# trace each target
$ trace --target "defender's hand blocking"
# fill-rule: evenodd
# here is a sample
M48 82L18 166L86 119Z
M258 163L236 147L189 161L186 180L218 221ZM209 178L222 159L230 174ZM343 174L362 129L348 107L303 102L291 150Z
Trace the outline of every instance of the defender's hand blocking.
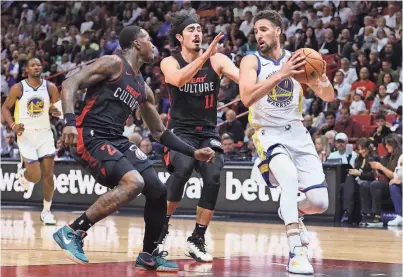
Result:
M200 161L213 162L215 157L215 152L209 147L205 147L207 148L204 148L196 150L194 155L196 159Z
M302 67L306 64L305 57L306 56L303 56L299 53L295 53L295 54L291 56L287 62L283 65L280 71L281 75L282 73L282 78L292 77L292 76L304 73L304 67Z
M76 127L72 126L65 126L62 133L62 137L61 140L65 148L66 147L76 147L78 139L78 133Z
M24 128L24 124L15 124L12 129L17 135L17 136L21 136L23 133L25 129Z

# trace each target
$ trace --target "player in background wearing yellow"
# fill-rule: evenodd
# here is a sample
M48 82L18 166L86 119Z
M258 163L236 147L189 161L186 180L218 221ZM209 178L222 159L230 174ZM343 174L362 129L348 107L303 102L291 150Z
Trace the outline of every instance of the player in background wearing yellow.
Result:
M302 123L302 87L292 76L304 73L305 57L298 54L293 54L281 48L280 38L283 28L283 22L281 17L276 11L259 11L254 18L254 30L259 49L255 54L246 56L242 61L240 68L240 94L242 102L249 108L249 121L256 130L253 139L262 162L259 166L261 173L269 186L279 185L282 189L280 201L279 215L284 220L290 249L290 256L287 271L297 274L313 274L314 270L308 259L306 246L309 242L304 224L299 216L306 214L313 214L322 213L328 209L328 193L322 166L309 133ZM325 74L307 84L323 101L334 101L334 90ZM298 203L297 196L299 190L305 193L306 198Z
M61 116L61 103L57 87L52 83L41 78L43 68L41 63L37 58L29 59L26 69L29 77L11 87L9 95L2 107L2 114L9 125L17 135L17 141L22 161L18 168L19 181L26 192L29 186L40 181L43 173L43 191L44 195L43 206L40 219L47 225L55 225L56 222L53 215L50 210L54 191L54 183L53 179L54 169L54 160L55 150L53 133L50 128L49 111L55 116ZM15 104L14 121L11 113L11 109Z

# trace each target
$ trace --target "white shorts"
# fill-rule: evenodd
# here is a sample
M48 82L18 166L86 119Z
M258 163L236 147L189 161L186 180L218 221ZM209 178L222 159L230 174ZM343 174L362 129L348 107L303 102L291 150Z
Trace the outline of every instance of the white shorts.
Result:
M328 187L325 183L324 185L325 177L322 164L318 156L309 132L303 125L304 124L298 122L290 125L278 127L261 127L253 136L254 143L261 160L264 161L268 161L268 166L270 167L271 158L274 154L281 153L288 155L291 159L296 167L298 174L299 185L300 191L305 192L311 189L321 187ZM274 178L273 174L267 174L269 175L266 181L268 185L274 187L278 186L278 182ZM270 173L270 169L268 169L268 173Z
M41 130L25 130L22 135L17 137L17 141L19 149L21 155L23 160L27 161L28 163L32 163L38 161L42 158L50 156L54 156L56 150L54 144L54 139L52 131L49 129L45 129Z

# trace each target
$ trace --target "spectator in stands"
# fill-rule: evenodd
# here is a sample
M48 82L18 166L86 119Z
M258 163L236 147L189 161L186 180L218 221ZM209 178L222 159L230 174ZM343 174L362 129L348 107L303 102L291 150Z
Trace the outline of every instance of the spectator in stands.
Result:
M335 125L334 130L340 133L340 132L344 133L348 136L349 140L351 143L355 143L359 138L363 136L363 132L361 124L355 121L351 118L350 110L347 108L342 108L341 111L341 118Z
M313 28L314 27L308 27L305 32L305 34L303 37L302 43L300 48L309 48L313 49L317 51L318 49L318 42L316 38L315 31Z
M362 114L366 112L366 105L364 101L363 100L363 91L357 88L353 97L353 101L350 106L350 109L351 115L355 115Z
M387 26L392 29L394 29L396 27L396 23L395 6L393 4L389 4L388 7L387 12L388 10L388 14L384 16L386 21L386 26Z
M373 50L370 52L368 65L369 69L373 76L375 81L379 77L379 73L381 68L381 64L379 60L379 52L377 51L373 51Z
M395 170L393 175L393 179L389 182L389 189L394 206L396 217L392 220L388 222L388 226L402 226L403 221L402 218L402 192L403 170L403 156L402 154L399 158L398 163Z
M402 105L403 97L402 93L400 90L398 83L391 83L387 85L386 93L387 95L384 100L384 107L387 113L390 114L395 114L398 108L398 107Z
M392 75L389 73L385 73L382 80L381 85L384 85L385 87L392 82Z
M226 161L230 161L237 160L238 156L238 152L235 149L234 141L231 136L227 135L223 135L221 141L223 147L224 153L224 160Z
M344 74L342 70L338 70L335 74L334 83L334 89L337 90L337 99L341 100L339 101L344 101L349 98L350 93L351 89L351 85L344 79Z
M315 25L315 36L318 42L318 47L321 46L324 42L325 38L326 30L327 29L323 28L323 23L321 19L317 19Z
M352 148L347 151L348 138L346 134L342 133L338 133L335 137L335 144L337 151L331 152L327 158L328 159L340 159L342 160L342 164L346 164L346 165L350 164L354 168L354 164L356 157L357 159L357 155L355 151L352 151Z
M318 100L313 100L309 109L309 115L313 116L312 117L312 126L316 128L318 128L324 124L325 122L325 116L323 112L322 111L322 106L320 101Z
M219 130L219 134L221 135L225 133L230 133L233 137L235 142L243 141L244 135L244 129L242 123L238 120L236 119L236 115L235 111L229 109L226 113L226 118L227 122L222 125Z
M306 127L309 132L311 136L317 131L317 128L312 126L313 120L312 121L312 116L308 114L304 116L304 118L303 123L305 127Z
M389 43L385 45L385 47L381 50L380 55L380 59L383 60L390 60L392 63L392 68L393 70L397 70L397 68L402 66L401 63L402 58L401 54L401 48L393 48L393 44L391 43ZM399 51L400 49L400 52L397 51Z
M314 140L317 137L321 135L325 135L326 133L327 132L334 129L336 120L336 115L334 111L328 111L325 113L326 123L321 126L315 133L313 136Z
M319 157L322 162L325 162L327 158L330 153L330 147L329 143L327 139L323 134L315 139L315 148Z
M391 131L397 134L402 134L402 106L399 106L396 112L396 118L393 120L392 124Z
M344 73L344 79L348 84L352 85L358 78L357 73L355 69L350 67L350 60L346 58L342 58L341 61L341 66L340 70Z
M151 141L147 138L143 139L142 139L139 145L140 150L151 160L161 160L162 158L160 155L156 154L152 147L152 145Z
M319 49L319 53L323 54L321 55L332 54L337 54L338 52L338 44L336 40L334 38L334 34L332 29L328 28L325 33L325 38L324 42L320 45Z
M375 92L376 88L376 84L370 80L369 79L369 75L370 73L368 68L363 66L360 70L360 79L352 83L351 89L351 93L354 94L357 88L363 91L363 95L365 100L367 100L372 97L374 97Z
M12 131L6 133L6 147L3 149L2 150L1 157L3 158L7 158L18 159L20 154L19 153L18 146L15 141L15 136L14 132L10 132Z
M378 76L377 83L378 86L382 84L386 85L391 82L398 82L399 78L399 73L393 70L392 69L392 64L390 60L386 59L382 61L382 70ZM386 84L384 78L388 73L391 78L391 80L389 80Z
M377 127L376 127L371 135L371 136L373 139L373 143L376 145L380 144L384 141L382 140L391 133L392 133L389 127L386 126L386 122L385 115L382 113L380 113L375 116L375 120Z
M378 89L378 93L377 93L372 106L371 111L372 114L375 114L379 112L385 108L383 108L384 104L384 100L386 96L386 86L382 85L380 85Z
M137 126L134 124L134 120L132 115L129 115L128 119L126 121L126 126L125 124L124 129L123 136L124 136L128 137L134 133L134 128Z
M372 214L370 218L367 218L366 223L368 226L379 227L383 225L381 219L382 205L383 195L389 192L389 183L391 179L393 179L395 169L396 169L400 155L402 154L402 141L401 137L395 134L391 134L385 138L384 145L387 150L388 154L382 158L380 162L374 161L370 162L371 168L377 171L376 181L371 182L370 187L370 195L367 195L367 210L370 204L372 207ZM368 200L369 196L371 200Z
M134 133L128 136L129 141L133 143L137 146L139 147L140 143L143 138L142 137L138 132L134 132Z
M364 32L363 34L358 36L356 44L353 45L353 50L356 52L360 51L364 52L374 50L376 50L376 40L373 34L375 29L371 26L367 26L369 27L365 27Z
M64 160L73 159L68 150L63 145L61 140L59 138L56 143L56 148L55 159L56 161L60 160Z
M356 15L353 13L352 13L348 15L347 22L345 25L345 27L348 31L349 29L350 37L351 41L353 41L358 33L360 29L359 25L356 22Z
M372 81L373 80L373 76L371 71L369 69L369 64L367 59L366 52L362 51L357 51L358 57L356 61L355 62L355 67L358 75L360 72L361 68L366 67L367 67L369 71L369 75L368 79ZM351 59L355 59L355 55L353 53L352 57L354 57Z
M227 103L231 102L233 100L238 96L239 92L239 88L237 84L231 80L228 76L224 76L221 82L219 98L219 100L226 104Z
M118 47L119 46L119 42L117 38L116 33L115 31L111 31L109 35L109 38L107 42L105 43L104 48L104 55L109 55L113 54Z
M343 29L340 34L337 40L341 50L341 57L344 58L350 59L351 55L353 51L352 46L353 45L349 30L347 29Z
M326 131L325 136L328 140L331 151L332 152L336 151L337 149L335 145L335 137L337 134L337 132L333 130L327 132Z
M348 174L343 185L343 207L344 213L341 222L352 223L353 218L352 217L355 205L355 196L356 192L360 191L362 220L360 224L365 225L367 220L370 218L370 200L371 202L370 193L371 195L370 185L375 179L374 173L370 165L371 161L379 160L376 153L372 149L370 140L366 138L360 138L357 142L357 147L359 155L357 156L352 164L353 168L348 170Z
M246 11L245 16L244 14L244 19L245 19L240 26L240 28L239 28L243 33L246 36L244 37L248 37L249 33L253 30L253 21L252 23L253 16L251 11Z

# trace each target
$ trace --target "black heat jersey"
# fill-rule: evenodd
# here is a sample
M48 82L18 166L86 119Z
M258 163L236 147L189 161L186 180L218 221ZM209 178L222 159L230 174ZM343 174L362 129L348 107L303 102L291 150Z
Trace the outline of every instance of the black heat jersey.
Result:
M124 130L125 123L128 117L140 104L146 100L146 95L145 91L144 80L141 75L136 75L132 68L122 56L118 55L122 60L122 74L118 79L111 82L102 82L92 87L87 89L85 100L85 105L81 114L77 117L76 122L77 127L90 128L100 132L117 135L122 135Z
M202 131L214 131L217 123L217 98L220 86L220 78L214 70L209 59L208 59L203 66L191 80L182 87L178 87L168 84L169 93L171 105L169 116L168 128ZM181 68L185 67L188 63L183 58L181 54L174 56Z

